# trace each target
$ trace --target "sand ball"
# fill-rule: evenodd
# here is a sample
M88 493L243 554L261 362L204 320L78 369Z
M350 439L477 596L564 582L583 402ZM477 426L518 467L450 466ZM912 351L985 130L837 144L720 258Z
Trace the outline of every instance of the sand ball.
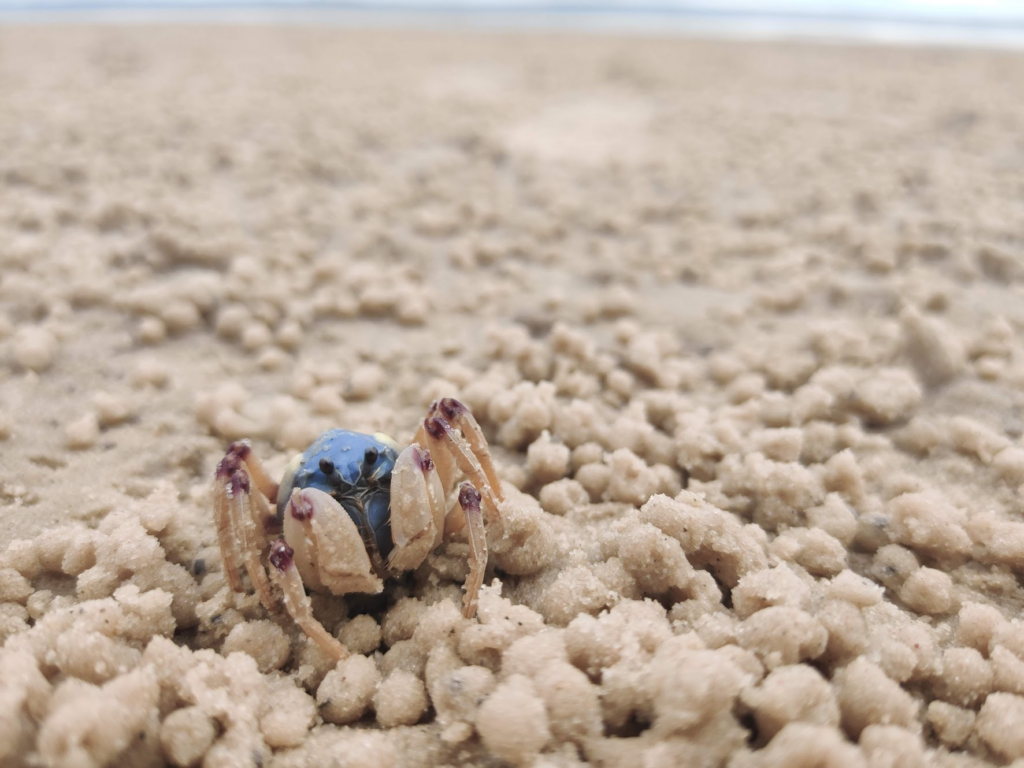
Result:
M97 392L93 398L93 404L96 409L99 424L104 427L114 426L128 420L134 413L133 409L126 399L106 392Z
M865 728L873 724L893 724L909 727L918 727L917 721L919 702L890 678L876 665L863 656L835 674L833 681L837 694L841 712L843 729L855 740Z
M808 526L813 529L820 529L839 541L844 547L848 547L856 536L857 528L857 518L852 509L838 493L829 493L822 505L810 508L806 512Z
M815 617L828 632L828 641L826 650L821 660L823 663L838 666L865 652L870 644L869 631L860 607L841 599L834 599L822 603L815 613Z
M562 571L551 585L547 587L539 606L541 611L548 622L557 626L566 626L580 613L598 614L602 609L609 607L617 602L617 596L597 576L589 566L575 566Z
M1024 694L1024 661L1015 653L1000 645L991 648L990 657L993 687L998 690L1020 694Z
M927 386L938 386L954 378L965 369L966 359L962 343L949 327L937 318L924 316L916 308L908 307L900 314L906 354L922 382Z
M660 647L654 663L663 659L669 662L662 667L664 674L651 672L657 732L663 735L693 731L717 715L731 708L736 697L746 682L746 675L735 663L717 651L693 650L685 646L690 640L683 636L677 636Z
M620 448L612 453L609 462L609 476L607 493L611 500L624 502L640 506L661 489L658 475L652 471L643 460L627 448Z
M442 599L425 609L415 627L412 639L417 648L425 655L441 643L450 642L457 642L466 625L474 623L463 618L461 611L452 600Z
M1010 761L1024 756L1024 698L1008 693L992 693L986 700L978 714L975 726L975 733L995 752Z
M833 599L847 602L858 607L867 607L879 603L883 595L883 588L850 570L845 570L830 581L826 595Z
M99 422L95 413L89 412L68 424L65 429L68 447L78 450L91 447L98 440L100 433Z
M226 655L235 652L242 652L251 656L257 663L261 672L266 673L282 667L290 656L290 643L286 634L280 627L268 620L256 620L236 625L225 640L222 651Z
M1003 622L992 629L992 638L988 641L990 649L1000 645L1017 654L1020 658L1024 658L1024 622L1017 618L1010 622Z
M162 387L166 385L170 379L170 370L169 366L162 362L153 358L146 358L139 361L134 372L132 377L133 383L137 386L145 386Z
M367 655L373 653L380 645L382 637L382 629L370 615L359 615L354 617L343 626L338 634L338 638L349 650L351 654Z
M230 304L219 311L215 324L215 329L218 335L225 339L232 340L238 339L253 317L248 309L242 304Z
M785 726L758 756L759 760L753 764L763 768L817 768L822 765L831 768L866 768L866 763L856 746L845 740L836 728L799 722L794 722Z
M622 369L616 369L608 373L604 380L607 388L624 399L627 399L632 396L636 383L635 377L627 371Z
M277 344L286 350L293 351L301 344L304 334L302 326L296 320L287 320L277 330L274 337Z
M426 605L415 598L406 597L398 600L388 611L383 618L381 626L382 638L385 645L389 647L400 641L411 639L426 610Z
M603 446L596 442L585 442L577 445L572 449L571 458L571 466L574 472L578 470L585 465L603 462L605 452Z
M783 562L774 568L750 573L742 577L732 593L734 609L738 618L746 619L762 609L772 605L787 605L798 609L809 600L810 588L793 569Z
M429 319L431 308L430 297L423 291L411 287L399 293L395 309L396 318L402 323L408 325L422 325Z
M349 385L348 396L354 400L364 400L374 397L384 385L386 380L385 371L377 364L365 364L357 367L352 374Z
M51 366L57 349L57 340L51 332L42 327L26 327L19 330L14 339L13 353L15 359L23 368L37 372L45 370Z
M470 723L478 719L480 704L495 690L495 678L490 669L476 665L458 666L461 662L458 656L447 645L439 645L431 653L427 664L426 677L432 702L438 714L438 719L442 724L458 722Z
M395 643L380 659L380 671L385 676L398 669L402 669L418 676L423 675L428 655L423 651L411 640L403 640Z
M241 335L241 344L244 350L251 352L264 348L272 342L273 338L270 329L262 322L258 320L251 320L244 328Z
M168 330L164 321L157 317L153 316L146 316L139 322L138 331L138 338L143 344L152 345L158 344L162 342L166 339Z
M592 684L584 673L566 661L553 661L543 668L535 681L536 687L546 706L552 732L558 741L572 740L581 743L586 739L600 734L602 729L601 709L598 688Z
M64 681L66 695L56 693L50 709L40 728L37 745L42 765L88 766L113 764L135 741L138 733L147 731L156 711L159 689L155 674L149 666L115 678L98 690L78 681Z
M288 353L277 347L270 347L261 351L257 358L257 363L263 370L270 371L277 371L283 369L290 363L291 359Z
M486 747L496 756L516 765L528 764L547 743L551 737L544 703L537 695L529 679L520 675L513 675L498 686L482 705L477 717L476 726Z
M887 425L908 418L920 402L922 395L920 386L909 371L897 368L886 369L876 370L859 383L853 394L852 403L855 409L868 423L876 425Z
M323 415L334 415L339 413L344 406L344 402L336 386L332 385L324 385L316 388L309 395L310 404L315 413Z
M298 687L288 678L275 678L271 683L272 687L268 700L271 706L260 718L260 730L268 745L275 748L286 747L295 747L302 744L316 719L316 703L310 695Z
M918 569L908 577L899 592L899 597L910 609L922 614L931 615L941 615L954 610L956 599L952 579L948 574L935 569L923 567Z
M548 483L562 478L568 472L570 457L570 450L566 445L552 441L548 431L544 430L539 438L529 445L527 452L527 468L533 481L539 484Z
M373 699L373 704L379 724L386 728L402 725L415 725L426 711L429 704L426 689L420 678L408 671L397 669L390 674L379 687Z
M938 739L946 746L952 748L958 748L965 742L974 726L976 716L973 711L937 700L931 702L927 709L927 720Z
M603 498L611 479L612 470L608 465L597 463L583 465L576 473L575 479L587 493L590 500L599 501Z
M194 329L199 326L202 320L199 310L193 302L185 299L178 299L172 301L162 308L160 315L168 330L174 333L183 333Z
M14 539L9 543L5 552L0 560L5 568L12 568L27 579L34 579L42 569L37 552L36 542L28 539Z
M565 515L575 508L586 505L589 501L589 495L581 483L574 479L565 478L546 485L540 490L539 500L544 511L557 515Z
M12 602L24 604L33 593L32 585L23 575L13 568L0 568L0 602Z
M837 575L845 570L847 558L847 551L841 542L821 529L794 528L781 533L771 544L770 551L780 559L796 563L808 571L811 575L828 577Z
M1014 446L1004 448L994 455L991 464L996 468L1003 480L1009 484L1018 486L1024 482L1024 449Z
M95 683L105 682L136 667L141 656L140 652L119 639L109 637L99 632L91 632L72 628L59 636L52 657L52 661L64 675Z
M738 640L741 646L756 653L768 669L818 657L824 652L828 641L828 632L820 623L804 611L788 606L769 606L746 618L739 627Z
M198 763L212 744L216 734L215 724L200 708L194 706L177 710L168 715L161 726L160 741L165 755L172 764L181 768L190 768Z
M970 648L946 648L942 656L942 670L939 686L939 695L944 699L954 704L969 707L977 706L992 689L993 677L992 665L977 650Z
M362 717L368 708L380 682L380 674L373 660L365 656L355 655L340 662L335 669L328 672L318 689L316 697L320 712L325 721L336 724L343 724L356 721Z
M839 709L832 686L812 667L805 665L787 665L774 669L757 688L747 688L742 694L742 701L754 710L754 716L760 735L769 740L788 723L797 721L823 725L838 726L840 719Z
M969 646L984 652L988 651L990 642L997 627L1005 623L1002 613L995 607L975 602L964 602L959 612L959 621L956 633L956 640L958 644Z
M501 672L503 677L519 674L535 679L544 667L555 662L566 662L568 658L562 633L554 630L546 630L539 633L519 638L508 647L502 657L501 664Z
M986 464L991 463L998 454L1012 446L1011 442L1001 431L997 431L977 420L963 415L958 415L950 418L947 425L947 440L949 445L957 451L974 458Z

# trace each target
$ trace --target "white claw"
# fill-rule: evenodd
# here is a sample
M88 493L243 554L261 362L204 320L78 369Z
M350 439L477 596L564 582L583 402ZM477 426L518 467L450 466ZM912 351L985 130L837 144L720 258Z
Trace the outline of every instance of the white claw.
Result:
M414 443L399 455L392 473L391 488L391 522L392 538L395 545L389 558L389 567L395 570L410 570L419 566L430 552L440 544L443 536L445 516L444 491L429 454L425 449Z

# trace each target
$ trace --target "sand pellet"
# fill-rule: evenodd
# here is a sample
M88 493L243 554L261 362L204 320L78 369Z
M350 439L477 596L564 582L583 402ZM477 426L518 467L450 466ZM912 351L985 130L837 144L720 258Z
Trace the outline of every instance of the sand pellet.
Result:
M96 413L90 412L68 424L65 430L68 447L75 449L83 449L91 447L98 439L100 435L100 424Z
M37 372L44 371L52 365L57 351L57 340L49 330L39 327L23 327L15 334L13 351L14 357L18 364L26 369Z

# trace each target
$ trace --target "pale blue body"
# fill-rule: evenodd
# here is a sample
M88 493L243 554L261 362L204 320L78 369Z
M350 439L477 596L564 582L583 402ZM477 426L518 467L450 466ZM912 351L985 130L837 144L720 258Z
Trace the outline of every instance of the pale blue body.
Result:
M282 483L278 498L278 515L283 516L292 490L310 488L319 490L332 496L343 507L357 527L364 542L385 560L394 546L391 535L391 474L398 456L397 445L383 434L370 435L339 429L333 429L324 433L302 454L293 461ZM328 476L323 470L324 459L334 466L334 471Z

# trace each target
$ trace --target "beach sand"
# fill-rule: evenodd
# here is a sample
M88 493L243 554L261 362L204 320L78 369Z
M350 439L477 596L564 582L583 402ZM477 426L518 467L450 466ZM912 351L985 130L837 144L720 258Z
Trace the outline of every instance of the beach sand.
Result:
M467 765L841 767L1004 765L1024 758L1024 443L1024 56L1016 53L526 34L127 26L0 28L0 598L0 766L406 767ZM476 618L461 618L467 544L457 536L377 597L313 595L314 614L353 654L335 666L287 617L227 588L212 510L213 471L231 441L247 438L275 476L322 431L336 425L410 441L435 398L459 397L483 425L504 489L501 530L489 528L490 563Z

